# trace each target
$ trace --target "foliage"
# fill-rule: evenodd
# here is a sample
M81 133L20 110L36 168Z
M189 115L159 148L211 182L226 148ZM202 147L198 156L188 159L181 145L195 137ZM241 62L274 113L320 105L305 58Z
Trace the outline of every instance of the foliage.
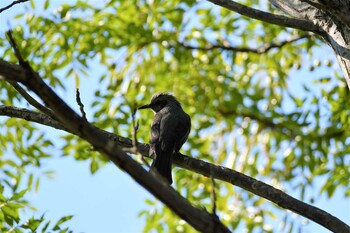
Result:
M332 60L319 61L314 53L326 49L317 38L309 37L260 54L253 51L240 52L227 48L210 48L211 45L222 45L240 48L260 48L268 44L306 33L259 22L200 1L141 1L121 1L111 0L92 4L79 0L73 5L64 4L50 8L49 1L28 5L23 14L16 16L18 23L13 29L17 40L21 42L20 49L33 66L55 90L65 94L71 90L71 86L80 87L87 83L97 84L88 88L92 97L88 115L95 125L123 136L131 137L130 114L133 106L149 100L154 92L171 92L176 95L192 119L192 130L188 142L184 148L186 154L231 168L290 192L298 193L301 200L312 202L325 192L330 199L337 189L345 190L345 196L350 196L348 143L349 107L349 93ZM38 179L26 171L26 167L40 167L40 162L53 156L49 150L57 139L45 134L39 126L15 119L2 119L0 156L8 159L1 159L2 187L8 187L13 198L6 199L3 193L0 197L1 205L0 220L5 218L7 226L13 226L19 223L19 210L28 205L23 196ZM222 221L233 229L244 228L250 231L280 232L267 224L272 219L285 222L284 230L293 229L294 220L289 213L279 214L280 210L266 201L242 190L217 181L217 208ZM210 210L212 204L210 200L211 181L197 174L180 169L175 169L175 187L194 205ZM144 231L175 229L180 232L190 232L194 230L155 200L148 200L150 211L143 211L139 214L146 220ZM74 157L78 160L91 160L91 173L102 167L106 162L102 157L91 151L86 143L72 135L62 135L62 153ZM24 100L5 82L0 82L1 104L28 107ZM4 53L3 59L16 62L6 39L2 35L0 46ZM32 230L46 220L31 218L20 227ZM274 8L264 1L240 1L247 5L269 9ZM139 120L141 125L148 125L153 114L145 112ZM138 132L140 141L148 142L148 131L143 130ZM21 183L21 176L29 177L27 184ZM7 157L10 150L16 155L15 159ZM19 183L28 188L18 191ZM296 77L305 74L303 80Z

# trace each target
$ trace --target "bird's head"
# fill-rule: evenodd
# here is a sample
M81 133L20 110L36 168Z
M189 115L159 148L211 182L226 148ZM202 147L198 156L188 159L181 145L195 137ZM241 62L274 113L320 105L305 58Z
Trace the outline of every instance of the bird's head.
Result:
M165 107L165 106L170 105L181 107L180 103L177 100L173 95L164 93L157 93L155 94L154 94L151 100L150 104L145 105L138 108L139 109L145 109L149 108L153 110L153 111L157 113L158 112Z

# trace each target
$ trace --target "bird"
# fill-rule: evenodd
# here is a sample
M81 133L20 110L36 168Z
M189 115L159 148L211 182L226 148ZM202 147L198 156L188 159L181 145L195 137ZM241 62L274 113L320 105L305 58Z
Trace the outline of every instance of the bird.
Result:
M180 103L173 95L165 93L157 93L152 96L150 103L137 108L140 109L152 109L155 115L151 125L150 148L150 155L153 155L154 160L151 165L151 171L154 169L171 184L173 183L171 169L173 153L178 153L182 146L186 141L190 132L191 124L190 116L183 110Z

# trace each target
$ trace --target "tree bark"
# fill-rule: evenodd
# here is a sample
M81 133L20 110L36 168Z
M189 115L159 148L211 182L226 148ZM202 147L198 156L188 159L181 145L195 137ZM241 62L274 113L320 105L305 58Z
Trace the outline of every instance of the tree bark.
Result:
M311 21L318 27L318 33L329 45L333 49L349 89L350 89L350 12L350 2L345 0L278 0L268 0L279 9L289 15L296 18Z
M46 102L55 113L60 112L57 116L58 120L51 118L48 114L34 112L24 109L17 108L10 106L0 106L0 115L14 117L23 119L45 125L58 129L63 130L83 138L90 142L94 147L106 155L113 162L119 167L127 172L139 183L157 197L177 214L188 222L197 229L200 229L205 232L227 232L227 230L218 219L204 211L201 211L191 206L171 190L148 173L138 164L125 154L122 148L130 148L134 146L132 140L96 128L88 123L78 116L67 106L63 109L72 112L67 119L67 113L60 110L64 102L58 102L58 107L53 106L51 102L60 100L53 97L51 91L48 86L38 79L38 83L29 84L36 93ZM298 200L287 194L269 185L243 174L230 169L186 156L179 153L174 155L173 160L174 164L202 175L224 181L244 189L266 199L271 201L279 206L299 214L317 223L334 232L350 232L350 227L339 219L331 215L325 211ZM0 59L0 76L7 80L11 80L20 81L26 84L26 71L19 66L5 62ZM136 143L139 152L144 156L149 156L149 146L141 143ZM198 218L193 218L193 214L198 215ZM203 222L210 220L207 224Z
M350 90L350 6L350 2L345 0L333 0L329 1L325 0L269 0L273 5L291 17L280 15L270 13L251 8L231 0L207 0L213 3L220 6L254 19L260 20L269 23L301 30L313 32L321 36L333 50L335 54L343 74L348 87Z

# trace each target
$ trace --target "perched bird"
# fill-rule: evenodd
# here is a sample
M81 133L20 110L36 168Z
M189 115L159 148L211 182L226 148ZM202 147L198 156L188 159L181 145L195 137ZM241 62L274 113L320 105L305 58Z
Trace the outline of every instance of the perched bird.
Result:
M155 114L151 127L150 150L150 155L154 154L154 159L150 169L156 169L158 173L168 180L169 183L172 184L172 176L171 172L172 156L174 152L178 152L187 139L191 128L191 121L189 115L184 112L179 102L173 95L162 93L158 93L152 96L151 103L138 108L143 109L149 108L153 110Z

